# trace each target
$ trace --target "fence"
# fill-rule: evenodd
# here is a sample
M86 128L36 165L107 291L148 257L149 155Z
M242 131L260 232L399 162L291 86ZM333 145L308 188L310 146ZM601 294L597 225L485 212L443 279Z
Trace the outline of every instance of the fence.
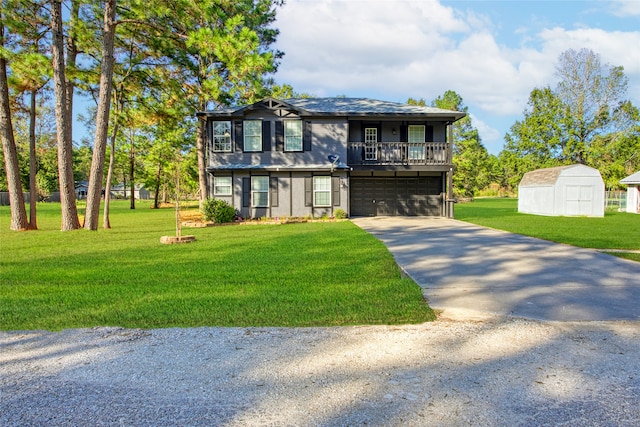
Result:
M605 191L605 209L610 210L625 211L626 207L626 200L627 194L626 190L618 190L614 191Z

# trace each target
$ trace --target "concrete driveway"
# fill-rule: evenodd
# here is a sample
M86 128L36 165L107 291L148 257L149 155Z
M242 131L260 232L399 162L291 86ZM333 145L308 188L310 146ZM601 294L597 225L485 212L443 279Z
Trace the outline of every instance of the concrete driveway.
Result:
M469 319L491 316L512 316L543 320L568 321L640 320L640 264L588 249L583 249L478 226L450 219L417 217L373 217L353 219L354 223L381 240L389 249L405 272L422 287L431 307L442 311L445 317Z

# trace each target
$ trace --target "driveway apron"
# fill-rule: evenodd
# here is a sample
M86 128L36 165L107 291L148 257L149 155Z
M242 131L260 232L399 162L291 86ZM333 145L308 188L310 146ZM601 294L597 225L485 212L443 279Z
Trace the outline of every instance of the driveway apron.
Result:
M402 269L421 287L432 308L442 311L444 316L456 318L471 318L491 316L512 316L553 321L640 320L640 263L622 259L590 249L579 248L478 226L452 219L419 217L373 217L353 219L354 223L379 239L386 245Z

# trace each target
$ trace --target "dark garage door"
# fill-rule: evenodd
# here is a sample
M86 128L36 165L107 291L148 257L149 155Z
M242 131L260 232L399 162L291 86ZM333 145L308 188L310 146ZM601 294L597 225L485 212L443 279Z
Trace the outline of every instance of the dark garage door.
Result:
M429 177L351 177L350 182L351 216L440 216L442 211L442 176Z

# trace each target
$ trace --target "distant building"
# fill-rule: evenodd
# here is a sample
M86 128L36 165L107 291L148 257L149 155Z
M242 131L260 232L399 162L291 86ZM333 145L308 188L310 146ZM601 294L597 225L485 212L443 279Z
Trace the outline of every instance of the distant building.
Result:
M111 187L111 197L124 199L125 198L129 198L131 194L131 187L127 184L120 183L116 185ZM145 188L140 184L135 184L134 189L134 198L138 200L147 200L151 198L151 192Z
M627 193L626 212L633 213L640 213L640 171L639 171L621 180L620 183L627 185Z
M518 187L518 212L525 213L552 216L577 216L604 217L604 200L605 186L599 171L593 168L579 164L542 169L529 172L524 175Z

